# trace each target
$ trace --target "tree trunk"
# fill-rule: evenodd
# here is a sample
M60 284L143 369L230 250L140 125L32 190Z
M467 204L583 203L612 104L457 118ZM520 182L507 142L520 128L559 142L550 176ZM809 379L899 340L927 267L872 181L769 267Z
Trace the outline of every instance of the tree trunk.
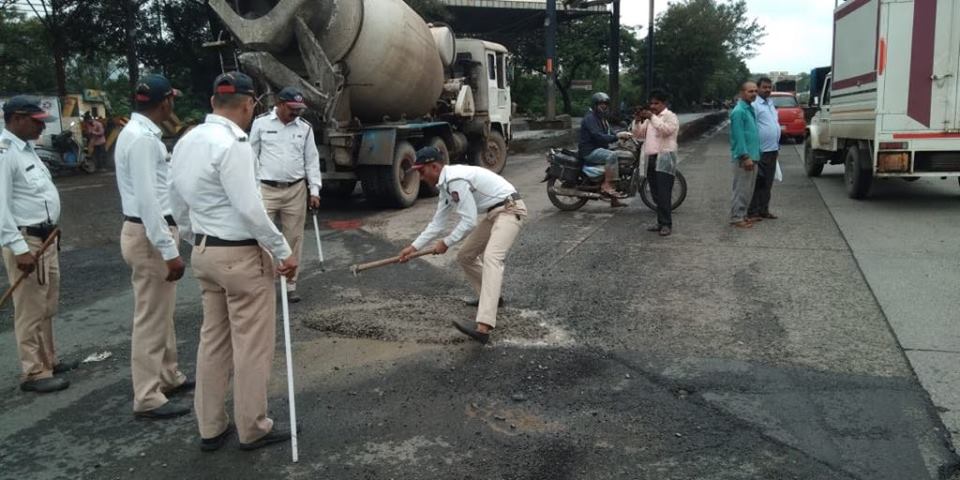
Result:
M563 103L563 110L565 114L572 115L572 104L570 96L570 88L571 82L567 81L567 85L563 85L563 83L558 80L555 83L559 92L560 92Z
M55 78L57 89L57 94L63 102L67 95L66 74L66 68L65 64L66 50L65 41L60 35L55 35L53 39L53 46L52 51L54 59L55 69Z
M126 0L127 11L128 13L125 20L126 40L126 58L128 69L128 76L130 85L131 99L131 107L135 105L135 91L139 78L139 64L136 46L136 24L138 5L137 0Z

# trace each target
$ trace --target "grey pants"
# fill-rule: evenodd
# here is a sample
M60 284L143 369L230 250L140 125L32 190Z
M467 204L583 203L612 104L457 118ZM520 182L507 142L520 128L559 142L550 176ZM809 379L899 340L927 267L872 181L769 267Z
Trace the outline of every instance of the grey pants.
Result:
M614 177L619 177L619 161L616 152L606 149L599 148L594 150L584 158L584 163L588 165L603 165L607 171L611 171Z
M772 188L775 178L778 155L778 151L762 152L760 163L757 163L757 174L756 185L748 213L749 216L768 214Z
M731 216L731 224L745 220L748 214L748 209L751 203L756 182L757 174L757 167L756 162L752 171L746 171L738 162L732 166L733 172L733 186Z

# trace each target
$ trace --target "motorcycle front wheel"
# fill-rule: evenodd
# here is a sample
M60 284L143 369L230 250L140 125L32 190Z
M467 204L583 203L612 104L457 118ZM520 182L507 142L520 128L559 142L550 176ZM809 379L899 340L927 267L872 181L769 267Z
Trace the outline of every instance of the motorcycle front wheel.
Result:
M686 197L687 193L687 183L681 172L677 171L674 177L674 183L671 198L672 203L671 210L675 210L682 204ZM652 210L656 210L656 204L653 198L649 183L650 179L645 177L640 187L640 195L643 203Z
M573 197L554 193L554 189L557 182L557 178L550 178L547 183L547 194L549 199L554 206L563 211L572 211L577 210L587 203L588 199L579 197Z

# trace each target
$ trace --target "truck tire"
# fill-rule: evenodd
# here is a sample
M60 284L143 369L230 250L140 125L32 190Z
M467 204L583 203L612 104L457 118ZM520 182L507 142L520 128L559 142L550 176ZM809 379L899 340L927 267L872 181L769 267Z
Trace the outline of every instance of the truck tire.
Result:
M446 165L450 165L450 158L449 151L445 142L441 137L434 137L425 145L435 147L441 154L440 162ZM419 194L422 197L434 197L439 194L439 190L436 186L432 186L421 180Z
M844 168L844 179L846 184L848 196L853 199L862 199L867 197L872 184L872 168L870 168L868 155L855 144L846 149Z
M498 131L491 131L485 143L481 147L474 150L471 160L473 165L481 166L499 174L503 171L506 163L507 151L507 146L504 138Z
M818 151L813 149L811 139L808 137L804 139L804 169L808 177L819 177L822 173L825 163L821 154L817 154Z
M409 173L405 172L413 166L416 158L416 150L408 141L401 141L396 146L392 165L388 166L375 165L371 166L366 166L358 171L364 194L379 204L390 207L401 208L406 208L412 205L416 200L419 192L420 178L419 172L415 171Z
M326 180L322 182L321 197L336 198L347 198L351 196L355 189L358 180Z

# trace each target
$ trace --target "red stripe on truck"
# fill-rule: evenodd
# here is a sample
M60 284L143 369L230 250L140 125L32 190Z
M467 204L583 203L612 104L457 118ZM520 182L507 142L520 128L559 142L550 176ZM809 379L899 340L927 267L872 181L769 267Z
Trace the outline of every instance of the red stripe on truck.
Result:
M923 125L929 127L931 122L932 108L932 80L934 64L934 57L936 26L936 17L938 0L914 0L914 11L910 67L908 103L907 115Z
M894 133L892 138L905 140L912 139L935 139L956 138L960 138L960 133L944 132L930 132L926 133Z
M852 87L856 87L868 83L876 82L877 77L877 73L875 72L868 73L845 79L835 81L832 85L832 90L838 90Z

